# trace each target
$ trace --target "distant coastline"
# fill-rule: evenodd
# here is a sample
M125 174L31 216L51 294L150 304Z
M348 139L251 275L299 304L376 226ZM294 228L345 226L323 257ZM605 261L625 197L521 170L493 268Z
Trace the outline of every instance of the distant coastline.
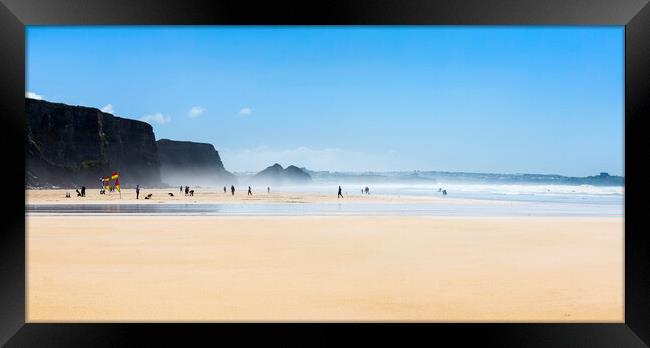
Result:
M491 184L527 184L572 185L617 186L624 186L624 176L613 176L606 173L601 173L597 175L584 177L575 177L552 174L513 174L432 171L412 171L368 172L359 173L349 172L308 171L315 180L325 180L332 179L369 182L434 183L438 182L451 183L465 183L470 184L474 183Z

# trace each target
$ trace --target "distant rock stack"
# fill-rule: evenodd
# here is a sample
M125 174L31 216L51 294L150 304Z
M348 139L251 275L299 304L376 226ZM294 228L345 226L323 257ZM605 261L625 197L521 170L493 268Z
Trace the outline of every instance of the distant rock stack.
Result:
M25 181L26 187L70 187L75 186L100 187L99 178L117 171L121 173L120 182L123 187L136 185L157 186L161 185L157 149L153 129L149 123L117 117L94 108L62 104L25 98L26 120L25 153L26 168Z
M220 157L212 144L186 141L177 141L166 139L162 139L157 141L158 152L160 161L160 169L161 177L163 182L172 186L179 185L220 186L233 184L237 182L236 177L225 169Z
M284 174L286 179L290 181L303 182L308 182L312 181L312 176L302 169L297 167L293 165L291 165L284 169Z
M288 166L285 170L280 164L275 163L275 164L265 169L258 173L253 177L253 181L258 183L278 185L287 184L304 184L312 181L311 175L299 168L293 165Z

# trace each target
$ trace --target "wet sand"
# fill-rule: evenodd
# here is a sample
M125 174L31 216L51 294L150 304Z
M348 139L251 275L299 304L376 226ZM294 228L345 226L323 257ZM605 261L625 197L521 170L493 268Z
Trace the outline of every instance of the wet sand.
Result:
M69 217L27 215L27 322L204 321L415 321L437 322L623 322L623 218L549 218L383 217L269 217L91 216Z

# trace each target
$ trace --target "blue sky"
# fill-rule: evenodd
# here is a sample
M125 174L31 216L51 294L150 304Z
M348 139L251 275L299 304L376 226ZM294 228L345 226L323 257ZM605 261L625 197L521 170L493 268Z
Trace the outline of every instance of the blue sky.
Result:
M212 143L219 151L228 171L257 171L276 162L285 165L294 164L316 170L362 171L406 170L432 170L507 173L540 173L586 176L603 171L623 175L624 103L624 27L50 27L27 27L27 91L31 95L58 102L102 108L122 117L144 120L152 124L156 137Z

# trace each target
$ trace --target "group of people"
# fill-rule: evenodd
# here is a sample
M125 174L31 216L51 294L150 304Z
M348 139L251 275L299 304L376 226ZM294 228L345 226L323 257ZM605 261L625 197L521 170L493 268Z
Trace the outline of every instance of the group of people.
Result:
M234 195L235 193L235 189L234 185L231 185L230 189L231 193L231 195ZM224 194L228 193L227 192L227 189L225 185L223 188ZM249 189L250 191L250 186Z
M77 197L84 197L86 196L85 192L86 190L85 186L81 186L81 189L75 189L76 193L77 193ZM71 196L69 192L66 192L66 198L71 198Z
M190 190L189 186L180 186L180 192L185 194L185 196L194 196L194 190ZM82 185L80 189L76 189L77 197L86 197L86 187ZM361 194L369 195L370 190L368 186L361 189ZM337 199L344 198L342 192L342 188L339 184ZM136 185L135 191L136 193L136 199L139 199L140 189L139 185ZM445 196L447 195L447 190L439 187L438 192ZM251 186L248 186L247 196L251 196L253 195ZM232 184L230 188L231 195L235 195L235 188ZM105 190L103 188L100 190L100 194L105 194ZM66 199L71 197L69 192L66 192ZM227 192L227 188L225 185L223 189L225 195ZM267 187L267 193L271 194L270 193L270 187ZM151 194L145 198L151 198ZM174 194L169 193L170 197Z
M364 194L369 195L370 190L368 186L365 187L361 189L361 194ZM338 191L337 199L340 198L344 198L342 194L342 188L339 184Z
M184 186L184 190L185 196L194 196L194 190L190 190L189 186ZM183 193L183 186L180 186L180 192Z
M86 197L86 187L82 185L80 189L75 189L76 194L77 192L77 197ZM100 195L104 195L106 194L106 190L103 186L99 192ZM139 185L137 185L136 188L136 199L138 199L139 193ZM115 187L109 187L109 192L111 192L115 191ZM66 198L70 198L71 196L69 192L66 192Z
M251 196L253 195L251 186L248 186L247 196ZM235 193L235 189L234 185L231 185L230 192L231 190L231 195L234 195ZM227 192L227 189L225 185L223 188L224 194L228 193ZM267 193L271 194L270 193L270 187L267 187Z
M113 186L109 186L108 192L113 192L115 191L115 187ZM102 188L100 190L100 194L106 194L106 190L102 185Z
M104 185L102 184L101 188L99 193L103 195L104 193L105 195L107 191ZM108 192L114 192L116 190L115 186L108 186Z

